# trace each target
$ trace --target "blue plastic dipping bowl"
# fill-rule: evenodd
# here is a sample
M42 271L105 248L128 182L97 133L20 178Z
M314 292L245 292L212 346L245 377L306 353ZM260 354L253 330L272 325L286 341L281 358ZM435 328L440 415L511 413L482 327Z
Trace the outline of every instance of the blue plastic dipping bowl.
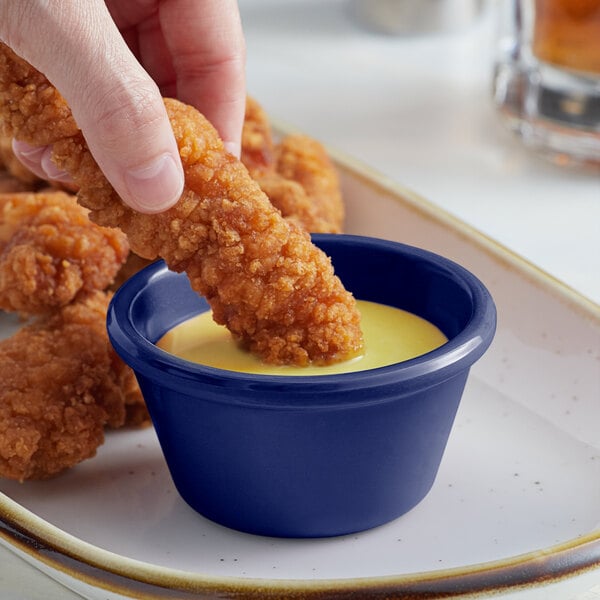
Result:
M174 482L182 498L200 514L225 526L250 533L283 537L314 537L344 535L378 526L405 514L425 497L434 482L471 366L486 351L495 333L496 313L492 298L481 282L464 268L438 255L398 243L357 236L316 234L312 240L331 257L336 271L346 286L357 298L391 305L413 312L437 325L449 339L446 344L420 357L389 366L353 373L318 376L272 376L240 373L195 364L176 357L156 347L155 342L177 324L208 309L208 304L191 289L186 275L170 272L161 260L132 277L115 294L108 313L108 333L117 352L135 371Z

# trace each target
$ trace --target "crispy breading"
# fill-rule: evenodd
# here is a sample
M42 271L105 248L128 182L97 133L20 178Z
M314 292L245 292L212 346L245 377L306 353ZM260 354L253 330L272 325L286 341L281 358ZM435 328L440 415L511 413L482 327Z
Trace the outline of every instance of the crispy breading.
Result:
M103 440L105 427L120 427L125 425L128 408L133 414L143 405L133 374L118 358L110 345L105 326L106 310L110 295L97 291L45 317L41 317L20 329L15 335L0 342L0 377L3 383L0 389L0 476L19 480L51 477L85 459L92 457Z
M284 217L295 222L311 233L342 233L344 220L344 208L338 174L324 147L317 140L305 135L293 134L285 136L278 144L274 142L270 123L267 115L257 101L249 97L246 106L246 112L243 130L241 159L251 175L258 183L275 207L279 209Z
M241 160L254 179L266 170L272 170L275 164L274 147L271 126L268 116L260 104L253 97L247 97L245 114L242 132Z
M329 225L329 229L325 232L340 233L343 227L344 217L344 206L340 189L339 177L326 150L322 144L306 135L295 134L284 137L276 148L276 170L283 178L299 183L313 203L318 218Z
M267 362L303 365L331 363L355 355L363 345L359 314L354 299L335 275L329 258L311 243L308 233L285 220L252 178L242 163L226 152L214 128L198 111L175 100L164 99L178 145L185 172L185 188L179 203L163 213L150 215L135 212L123 203L97 166L62 97L41 75L6 46L0 49L0 115L12 136L34 145L53 144L53 158L59 167L66 170L80 187L79 202L91 210L91 218L102 226L120 227L127 235L133 251L145 258L163 257L172 270L186 272L194 289L207 298L217 322L225 325L240 342Z
M101 227L89 220L88 211L79 205L74 196L57 190L43 193L0 194L0 309L28 314L41 314L66 305L82 294L95 290L102 290L111 284L130 251L125 235L119 230Z

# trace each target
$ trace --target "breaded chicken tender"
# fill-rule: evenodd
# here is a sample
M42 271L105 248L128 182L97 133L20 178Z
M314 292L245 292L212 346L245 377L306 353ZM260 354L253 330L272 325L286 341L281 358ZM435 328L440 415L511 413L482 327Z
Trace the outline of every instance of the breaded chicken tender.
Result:
M328 225L328 230L323 232L339 233L342 229L344 218L344 209L338 175L324 147L317 141L305 135L296 134L285 136L276 148L276 171L285 179L299 183L315 207L317 216Z
M275 161L273 169L260 171L255 178L272 203L280 210L285 217L296 222L311 233L342 233L344 218L344 208L337 174L325 150L321 144L309 137L300 135L286 136L275 148Z
M80 295L96 290L103 290L111 284L128 255L129 247L125 236L120 230L101 227L89 220L88 211L79 205L74 196L58 191L43 193L0 194L0 309L28 314L42 314L67 305Z
M20 329L15 335L0 342L0 376L2 383L0 390L0 476L18 480L48 478L85 459L92 457L103 440L105 427L120 427L125 423L128 406L136 411L140 405L140 394L131 371L121 362L110 346L105 327L106 310L110 295L98 291L48 316L42 317Z
M337 172L325 149L319 142L308 136L295 134L286 136L278 143L274 143L270 124L266 113L254 98L248 97L243 130L241 160L273 204L279 209L284 217L297 223L308 231L314 233L342 233L344 218L344 207Z
M241 160L253 178L256 178L266 171L273 170L275 165L274 144L270 122L267 114L259 103L249 95L246 99L246 106L242 132L241 155Z
M309 235L298 226L285 220L252 178L242 163L226 152L214 128L198 111L175 100L164 99L178 145L185 173L185 189L178 203L164 213L149 215L135 212L123 203L97 166L64 100L42 75L3 45L0 49L0 115L10 135L34 145L53 144L53 160L70 174L79 186L78 201L90 210L91 219L103 226L119 227L127 234L133 252L147 259L163 258L171 269L186 272L194 289L208 299L216 322L226 325L239 342L267 362L278 364L325 364L349 358L359 352L363 344L359 313L354 299L335 275L329 258L311 243Z

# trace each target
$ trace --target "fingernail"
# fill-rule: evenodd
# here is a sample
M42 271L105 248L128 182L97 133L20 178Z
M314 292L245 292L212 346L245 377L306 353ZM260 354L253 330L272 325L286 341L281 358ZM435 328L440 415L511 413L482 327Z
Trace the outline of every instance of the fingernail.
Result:
M31 146L28 144L15 140L13 140L12 144L13 152L18 155L34 161L38 160L39 161L44 153L47 147L45 146Z
M241 150L240 145L239 143L224 141L224 144L225 150L234 156L239 159L240 158Z
M130 195L128 202L132 208L145 213L156 213L167 209L177 202L183 191L184 182L182 170L170 154L163 154L148 164L140 168L129 170L125 176L125 183Z
M18 160L31 172L37 177L44 180L46 176L40 164L41 158L45 150L45 146L39 147L33 147L25 143L13 139L12 144L13 153Z

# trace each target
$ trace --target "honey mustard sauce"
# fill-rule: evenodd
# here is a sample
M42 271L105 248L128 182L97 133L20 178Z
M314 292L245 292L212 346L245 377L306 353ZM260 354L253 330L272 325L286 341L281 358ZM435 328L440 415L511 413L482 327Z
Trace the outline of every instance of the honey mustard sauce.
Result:
M373 302L358 300L357 304L361 315L361 324L364 336L364 347L362 353L348 360L329 365L311 365L304 367L267 364L238 346L227 329L213 322L211 311L202 313L174 327L158 341L157 346L170 353L192 362L227 370L257 374L276 375L324 375L344 373L371 369L397 363L419 356L437 348L446 342L447 338L435 325L416 315L401 309Z

